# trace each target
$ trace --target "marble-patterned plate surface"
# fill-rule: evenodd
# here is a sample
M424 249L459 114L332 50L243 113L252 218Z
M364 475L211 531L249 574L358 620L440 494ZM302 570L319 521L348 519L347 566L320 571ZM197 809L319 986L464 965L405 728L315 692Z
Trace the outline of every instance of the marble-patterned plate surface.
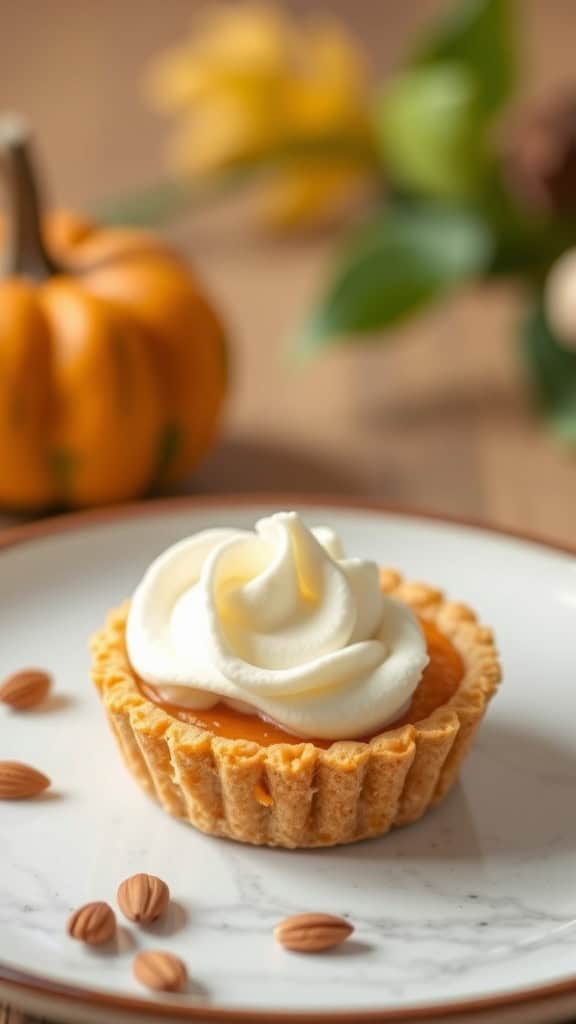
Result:
M53 778L53 790L36 802L0 803L0 997L74 1021L167 1020L345 1020L552 1020L576 1009L576 559L550 547L471 527L366 508L294 502L312 523L330 523L340 532L349 553L397 566L410 577L440 583L453 597L471 603L497 632L506 676L456 791L422 822L378 840L332 850L307 852L258 849L206 837L171 819L141 793L122 768L88 677L87 638L108 609L129 594L152 557L177 538L210 525L250 526L259 515L278 509L278 501L194 501L166 502L41 525L0 549L0 676L34 663L52 671L57 686L45 707L25 715L0 707L0 758L31 762ZM94 898L113 902L118 881L136 871L150 871L169 881L174 901L167 919L144 930L122 928L116 946L91 951L67 938L64 925L71 908ZM283 916L308 908L348 915L357 928L352 942L330 953L309 957L286 953L272 941L272 927ZM191 982L183 996L152 998L131 977L131 962L136 950L159 947L173 950L188 962Z

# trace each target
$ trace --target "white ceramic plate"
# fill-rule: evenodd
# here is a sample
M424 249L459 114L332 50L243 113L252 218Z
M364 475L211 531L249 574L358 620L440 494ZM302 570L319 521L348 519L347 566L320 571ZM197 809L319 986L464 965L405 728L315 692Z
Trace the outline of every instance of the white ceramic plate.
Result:
M142 794L122 768L88 677L87 637L102 622L106 609L129 594L152 557L177 538L211 525L251 526L255 518L278 508L278 499L228 502L177 501L39 525L0 551L0 676L31 663L51 669L57 682L54 696L45 709L21 716L0 707L0 758L29 761L53 778L53 791L39 801L0 804L0 996L76 1020L158 1019L295 1020L317 1019L378 1020L438 1019L549 1020L576 1007L576 559L550 547L470 527L371 509L294 502L312 523L330 523L341 533L348 552L399 567L408 576L441 584L455 598L471 603L497 632L506 676L456 791L420 823L378 840L326 851L296 852L252 848L203 836L169 818ZM135 871L150 871L169 881L175 903L167 920L144 931L122 930L118 950L91 951L65 937L65 921L72 908L90 899L113 900L118 881ZM349 915L356 926L355 940L328 954L308 957L283 952L272 942L272 926L285 915L309 908ZM160 946L176 951L187 961L192 981L186 996L150 998L130 978L134 950Z

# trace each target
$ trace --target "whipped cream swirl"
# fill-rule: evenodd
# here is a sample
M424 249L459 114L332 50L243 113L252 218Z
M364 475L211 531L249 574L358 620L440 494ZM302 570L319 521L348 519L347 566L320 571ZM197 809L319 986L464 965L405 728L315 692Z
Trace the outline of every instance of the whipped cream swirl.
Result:
M288 511L258 521L254 532L228 529L206 530L177 543L153 562L133 596L127 627L127 648L132 667L145 682L154 687L160 699L190 709L205 709L223 700L240 710L268 717L296 736L339 739L369 735L397 718L410 700L428 660L423 632L408 607L380 592L378 566L373 562L346 558L336 534L324 527L309 530L297 514Z

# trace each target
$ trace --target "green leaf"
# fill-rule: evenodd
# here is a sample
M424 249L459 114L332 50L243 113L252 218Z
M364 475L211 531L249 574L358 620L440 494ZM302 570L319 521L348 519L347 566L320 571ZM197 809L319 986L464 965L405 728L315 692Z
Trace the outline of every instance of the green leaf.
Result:
M297 353L308 354L338 337L375 331L399 322L462 281L484 270L491 258L491 240L482 223L468 211L436 207L390 207L344 251L324 297L305 323L296 340Z
M479 192L487 176L490 156L474 79L464 67L454 62L415 69L397 77L380 92L376 107L376 131L382 154L382 160L392 181L403 187L425 196L444 199L461 199L473 196Z
M514 35L516 27L511 0L462 0L444 17L416 53L411 62L412 66L432 65L441 62L458 62L474 81L478 103L486 114L492 114L501 109L512 93L517 78L517 59Z
M516 61L514 41L514 21L509 0L461 0L417 50L404 71L379 92L376 109L376 131L380 144L381 158L393 181L400 186L426 196L461 199L478 196L490 185L490 177L496 158L492 137L493 120L510 96L516 80Z
M531 312L524 326L523 337L523 351L530 377L533 392L541 411L558 437L572 444L576 443L576 352L562 346L555 337L547 320L542 304L538 304Z

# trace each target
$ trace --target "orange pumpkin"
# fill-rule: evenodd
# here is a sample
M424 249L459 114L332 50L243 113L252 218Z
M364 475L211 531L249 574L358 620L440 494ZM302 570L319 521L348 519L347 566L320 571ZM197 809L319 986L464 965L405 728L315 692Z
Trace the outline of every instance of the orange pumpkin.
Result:
M18 127L5 133L1 142L9 185L8 275L0 280L0 505L30 509L54 505L84 506L124 500L149 490L153 485L181 478L205 455L215 436L224 395L226 374L223 329L218 317L184 264L152 235L129 229L103 229L70 214L51 215L42 224L26 138Z

